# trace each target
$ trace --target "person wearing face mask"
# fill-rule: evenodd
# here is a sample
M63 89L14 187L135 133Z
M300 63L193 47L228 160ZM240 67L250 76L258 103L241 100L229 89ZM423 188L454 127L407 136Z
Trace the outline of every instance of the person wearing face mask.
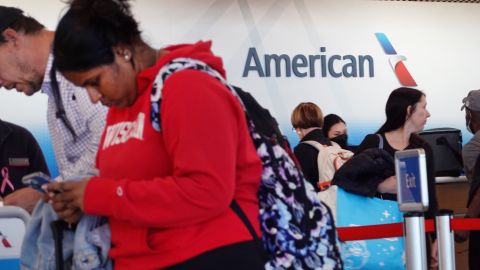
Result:
M324 122L322 131L325 137L334 142L344 149L350 150L351 151L355 151L354 146L349 145L348 140L348 132L346 122L339 116L335 114L329 114L324 117Z
M468 94L462 101L463 105L460 110L465 110L466 129L474 135L469 142L465 144L462 150L462 156L465 174L470 183L470 187L467 206L467 212L464 218L476 218L480 217L480 193L478 188L480 185L480 164L479 159L480 155L480 90L471 90ZM455 231L455 240L458 242L462 242L469 239L468 248L469 253L468 256L469 269L480 269L480 259L477 255L480 250L480 231Z
M468 95L462 100L463 104L461 110L465 109L466 129L474 135L468 143L463 146L462 152L462 156L464 167L465 174L469 182L471 182L473 178L473 174L476 161L480 153L480 90L473 90L468 93Z
M303 173L306 179L315 187L316 191L321 191L317 185L319 178L319 173L317 159L319 151L310 145L302 142L309 141L314 141L327 146L332 145L330 141L323 133L322 129L324 122L323 114L320 108L315 104L311 102L301 102L293 111L291 117L291 123L296 133L300 140L300 142L294 149L294 153L300 164Z

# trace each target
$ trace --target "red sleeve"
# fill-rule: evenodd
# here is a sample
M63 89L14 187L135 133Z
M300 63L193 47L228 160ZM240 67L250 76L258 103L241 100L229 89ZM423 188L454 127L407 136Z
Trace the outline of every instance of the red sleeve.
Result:
M212 218L227 210L233 198L235 188L236 162L240 117L245 117L238 101L219 81L202 72L189 70L173 74L166 82L164 86L161 113L161 120L165 146L173 164L173 175L154 179L136 180L117 180L95 177L89 183L86 190L85 211L91 214L111 216L143 226L161 227L180 226L201 222ZM119 187L123 187L124 196L116 196Z

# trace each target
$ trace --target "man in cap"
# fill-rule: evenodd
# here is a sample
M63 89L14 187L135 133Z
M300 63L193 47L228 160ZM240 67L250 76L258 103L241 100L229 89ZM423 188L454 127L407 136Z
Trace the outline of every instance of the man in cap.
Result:
M92 104L85 89L77 87L68 81L54 69L54 60L51 54L54 32L48 30L36 20L17 8L0 6L0 86L9 90L14 88L28 96L32 95L40 91L48 96L47 119L48 127L52 139L54 152L60 175L64 179L74 178L92 171L101 134L104 128L106 108L100 104ZM67 209L73 214L78 215L79 209Z
M480 153L480 90L471 90L468 94L462 101L463 103L462 110L465 109L465 117L467 130L474 135L470 141L465 145L462 151L462 155L465 173L465 174L470 183L473 178L473 173L476 161Z
M462 151L462 155L464 166L465 174L470 183L470 189L468 198L466 218L476 218L480 217L480 193L478 188L480 185L480 105L480 90L471 90L468 94L462 101L463 105L461 109L465 109L466 126L468 131L474 134L472 138L464 147ZM480 251L480 231L455 231L455 240L461 242L469 238L469 253L468 257L469 269L480 269L480 258L478 254Z

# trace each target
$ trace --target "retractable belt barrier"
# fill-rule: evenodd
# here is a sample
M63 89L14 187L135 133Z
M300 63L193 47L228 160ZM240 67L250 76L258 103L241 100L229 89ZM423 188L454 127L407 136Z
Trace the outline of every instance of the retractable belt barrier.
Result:
M338 236L341 241L347 241L364 240L384 238L399 237L403 236L403 223L390 223L392 224L373 225L349 227L337 227ZM480 218L455 218L451 220L450 226L453 231L472 230L480 230ZM434 232L435 228L434 219L430 219L425 221L425 232Z

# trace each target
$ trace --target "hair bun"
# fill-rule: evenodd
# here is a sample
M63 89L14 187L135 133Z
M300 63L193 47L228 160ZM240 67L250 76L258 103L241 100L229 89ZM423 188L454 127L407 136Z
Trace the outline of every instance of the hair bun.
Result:
M127 15L131 16L129 0L70 0L69 4L72 9L89 14L99 16L103 16L107 15L108 16L115 10L119 10L123 13Z

